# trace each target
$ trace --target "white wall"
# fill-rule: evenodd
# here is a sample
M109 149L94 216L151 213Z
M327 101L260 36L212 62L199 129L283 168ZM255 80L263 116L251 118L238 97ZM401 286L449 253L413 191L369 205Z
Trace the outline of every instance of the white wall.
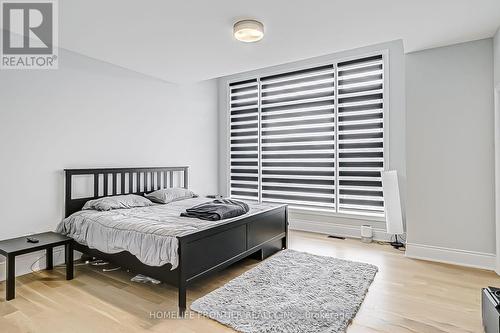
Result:
M293 70L299 67L312 66L350 57L381 51L387 51L389 58L389 87L388 91L389 99L388 115L389 133L389 146L387 150L389 157L388 169L393 169L398 171L403 207L406 199L405 130L405 71L403 45L401 40L389 42L304 60L224 77L219 79L219 194L228 195L229 169L228 101L228 81L249 78L259 75L266 75ZM291 210L289 216L292 228L353 237L360 237L360 225L369 224L377 229L376 236L380 239L384 239L385 221L337 217L323 213L312 213L307 211Z
M61 50L59 71L0 71L0 239L24 235L29 232L40 232L54 229L63 216L63 169L78 167L179 166L190 165L190 187L201 194L215 193L217 189L217 87L215 80L180 86L165 82L112 65L70 52Z
M495 244L494 201L494 168L493 45L492 38L408 54L406 58L407 134L407 210L408 256L455 262L467 265L491 268L494 264Z

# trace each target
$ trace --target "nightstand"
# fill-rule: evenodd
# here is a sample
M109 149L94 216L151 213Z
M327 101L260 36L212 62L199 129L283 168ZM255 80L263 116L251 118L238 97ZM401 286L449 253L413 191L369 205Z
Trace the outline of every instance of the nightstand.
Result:
M4 255L7 259L6 266L6 300L8 301L15 298L15 260L16 256L42 250L46 250L47 263L46 267L47 271L53 269L53 247L64 245L65 247L66 265L66 279L69 280L73 279L73 240L70 238L54 232L46 232L17 238L0 241L0 254ZM28 243L26 237L34 237L40 241L37 243Z

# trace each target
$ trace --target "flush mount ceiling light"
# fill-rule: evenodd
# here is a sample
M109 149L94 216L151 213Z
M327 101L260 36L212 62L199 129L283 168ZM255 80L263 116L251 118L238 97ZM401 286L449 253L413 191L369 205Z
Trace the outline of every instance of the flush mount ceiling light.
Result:
M258 21L254 20L243 20L235 23L233 29L233 33L235 38L240 41L248 43L252 42L256 42L262 39L264 35L264 27L262 23Z

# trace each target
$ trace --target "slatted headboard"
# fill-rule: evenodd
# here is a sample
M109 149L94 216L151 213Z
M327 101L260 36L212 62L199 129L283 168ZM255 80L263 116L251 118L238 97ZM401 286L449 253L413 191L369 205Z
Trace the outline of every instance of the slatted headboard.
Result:
M139 195L163 188L174 187L174 181L180 172L182 182L175 187L180 187L188 188L188 167L146 167L144 168L112 168L90 169L65 169L65 216L67 217L75 212L80 211L86 201L106 196L110 196L124 194L135 194ZM88 176L93 177L93 196L82 198L73 198L73 176Z

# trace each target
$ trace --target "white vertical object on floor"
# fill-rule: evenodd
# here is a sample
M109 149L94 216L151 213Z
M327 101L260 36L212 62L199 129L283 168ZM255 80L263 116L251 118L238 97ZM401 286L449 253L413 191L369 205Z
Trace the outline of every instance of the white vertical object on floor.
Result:
M404 233L399 187L398 182L397 171L393 170L394 171L386 171L382 172L382 183L384 199L384 208L386 220L387 233L397 235Z
M373 240L373 229L371 226L367 225L362 225L361 228L361 238L362 242L367 243L371 243Z

